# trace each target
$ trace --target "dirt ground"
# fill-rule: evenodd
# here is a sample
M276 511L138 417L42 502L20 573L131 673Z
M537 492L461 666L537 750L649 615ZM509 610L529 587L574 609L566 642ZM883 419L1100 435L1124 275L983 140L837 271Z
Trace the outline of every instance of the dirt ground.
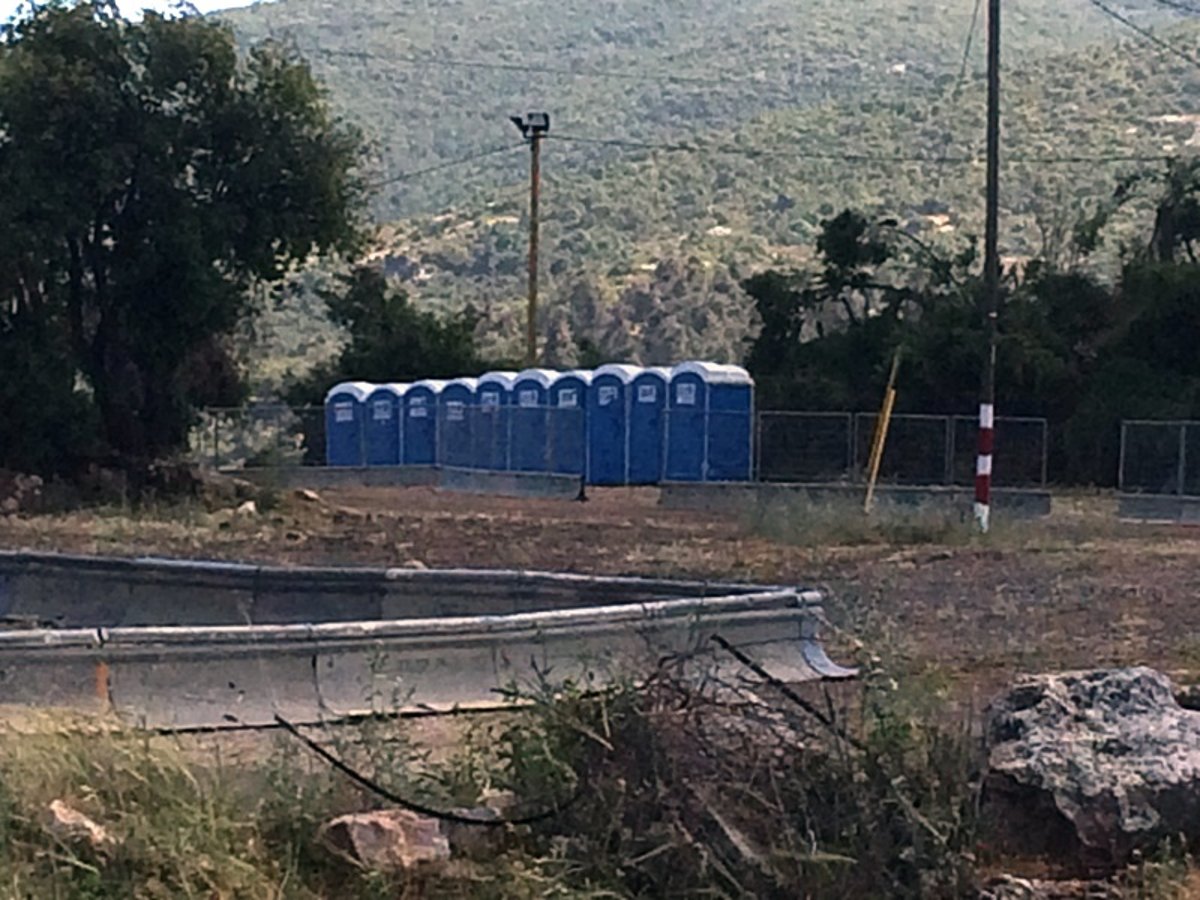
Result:
M256 515L173 507L135 514L119 511L0 518L0 547L124 555L156 555L314 565L358 564L535 568L599 574L673 575L820 586L830 591L830 615L855 638L901 652L909 665L940 671L960 695L983 700L1016 672L1132 663L1156 666L1187 680L1200 666L1200 635L1195 627L1200 598L1200 531L1178 527L1117 524L1110 499L1059 498L1049 521L1023 524L1000 522L989 537L972 536L966 527L896 538L887 528L804 527L804 511L794 511L783 521L662 509L655 490L594 490L588 503L446 494L427 488L364 488L324 491L314 500L289 493ZM846 641L832 637L833 650L846 652Z

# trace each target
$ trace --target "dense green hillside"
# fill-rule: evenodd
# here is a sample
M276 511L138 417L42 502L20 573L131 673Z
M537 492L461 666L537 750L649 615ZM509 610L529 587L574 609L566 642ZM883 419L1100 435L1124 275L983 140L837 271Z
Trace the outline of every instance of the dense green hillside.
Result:
M337 105L375 141L377 174L383 179L516 141L509 114L544 108L553 114L555 131L604 138L677 140L732 126L767 112L861 96L907 97L947 87L957 78L974 9L973 0L738 0L401 0L395 3L378 0L283 0L227 14L245 42L272 38L293 41L327 82ZM1077 48L1112 35L1112 22L1082 0L1053 5L1040 0L1010 0L1006 4L1009 59L1023 61L1051 52ZM380 213L388 218L459 204L470 187L488 187L513 175L520 163L512 158L481 161L478 165L393 184L380 191ZM1127 0L1125 6L1147 25L1172 21L1171 10L1151 0ZM563 147L564 163L574 167L610 156L595 147ZM970 62L972 69L983 63L979 28Z
M506 114L541 107L556 117L545 153L545 328L552 354L572 363L590 350L658 362L693 354L737 359L752 322L735 281L753 269L803 260L821 219L846 205L894 216L912 233L937 241L965 240L981 226L983 107L981 26L961 81L962 49L974 11L969 0L901 4L870 0L849 11L837 3L622 3L410 4L392 10L288 0L232 16L246 39L285 35L310 56L341 108L379 142L381 174L392 176L510 143L511 151L382 187L376 210L391 221L381 253L391 270L427 301L471 302L486 313L486 348L502 356L516 352L523 285L525 157ZM1156 163L1095 159L1194 152L1200 128L1191 99L1200 87L1200 70L1141 42L1085 2L1050 10L1043 2L1006 2L1004 245L1010 255L1052 252L1078 215L1110 193L1119 173ZM310 295L307 303L289 303L261 324L276 350L294 361L332 347ZM1150 1L1122 8L1192 53L1200 42L1200 26ZM447 61L599 71L631 77L580 77L510 68L466 68ZM687 318L697 305L706 308L700 322ZM440 58L436 66L397 59Z

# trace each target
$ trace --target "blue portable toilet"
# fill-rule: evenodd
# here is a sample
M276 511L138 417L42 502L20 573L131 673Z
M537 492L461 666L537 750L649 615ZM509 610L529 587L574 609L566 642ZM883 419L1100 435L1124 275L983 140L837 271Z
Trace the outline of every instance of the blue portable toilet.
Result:
M366 399L376 386L368 382L341 382L328 391L325 400L326 432L326 464L330 466L363 466L365 457L364 412Z
M438 463L437 424L438 400L446 382L439 380L424 380L411 384L404 394L403 405L405 412L403 430L403 460L405 465L434 465Z
M510 466L510 410L513 385L517 377L516 373L508 371L493 371L485 374L479 378L477 386L477 411L475 419L475 464L478 468L495 471L507 471Z
M438 397L438 429L439 465L468 468L475 466L473 437L476 402L477 378L456 378L445 383Z
M407 384L391 383L377 386L366 398L364 424L365 463L369 466L397 466L401 460L401 434L403 394L407 388Z
M671 370L666 367L651 367L639 371L630 384L629 435L629 483L633 485L653 485L663 480L666 410Z
M750 479L753 406L753 381L746 370L738 366L699 362L686 362L672 369L668 403L666 479L674 481L745 481Z
M511 470L524 472L548 472L548 410L550 385L559 373L552 370L536 368L522 371L517 376L512 385L511 434Z
M586 408L592 375L590 370L574 370L558 375L551 384L549 392L550 401L548 455L550 472L583 476L587 471Z
M593 373L586 407L588 460L588 482L597 485L623 485L629 482L629 411L632 381L641 371L640 367L626 364L609 364L597 368Z

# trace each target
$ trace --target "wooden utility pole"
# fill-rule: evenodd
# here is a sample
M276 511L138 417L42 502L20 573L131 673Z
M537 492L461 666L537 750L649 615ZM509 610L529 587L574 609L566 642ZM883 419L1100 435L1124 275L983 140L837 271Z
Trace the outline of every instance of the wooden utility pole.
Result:
M510 119L521 131L531 148L530 179L530 198L529 217L530 225L528 271L528 296L526 338L526 365L531 368L536 366L538 361L537 321L539 249L540 153L541 140L548 133L550 125L549 115L545 113L531 113L524 117L514 116Z
M977 464L975 483L975 516L981 532L987 533L990 522L990 505L994 440L994 413L1000 280L1000 263L998 249L1000 124L1000 16L1001 0L989 0L987 66L987 138L984 279L984 295L985 331L987 340L981 389Z

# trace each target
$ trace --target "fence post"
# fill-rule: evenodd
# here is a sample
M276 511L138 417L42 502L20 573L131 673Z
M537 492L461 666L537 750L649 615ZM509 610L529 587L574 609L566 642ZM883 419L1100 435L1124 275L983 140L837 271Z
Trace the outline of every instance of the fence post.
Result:
M1121 422L1120 434L1119 451L1118 491L1123 493L1125 489L1126 454L1127 436L1129 423L1123 419Z
M1177 481L1177 494L1182 496L1185 490L1186 468L1186 438L1188 426L1186 422L1180 422L1179 451Z
M1048 481L1048 420L1043 417L1041 425L1042 436L1041 449L1041 474L1040 486L1045 488Z
M751 476L751 480L756 482L761 481L762 433L763 435L763 412L759 411L752 414L754 418L753 429L754 453L753 471Z
M854 463L855 432L854 423L854 414L850 412L845 413L846 451L844 473L853 481Z
M851 483L855 483L859 481L860 468L858 457L858 448L859 444L858 440L859 424L861 413L850 413L851 419L851 452L850 461Z
M954 463L956 420L953 416L945 416L944 421L945 425L944 452L943 484L948 486L954 484Z

